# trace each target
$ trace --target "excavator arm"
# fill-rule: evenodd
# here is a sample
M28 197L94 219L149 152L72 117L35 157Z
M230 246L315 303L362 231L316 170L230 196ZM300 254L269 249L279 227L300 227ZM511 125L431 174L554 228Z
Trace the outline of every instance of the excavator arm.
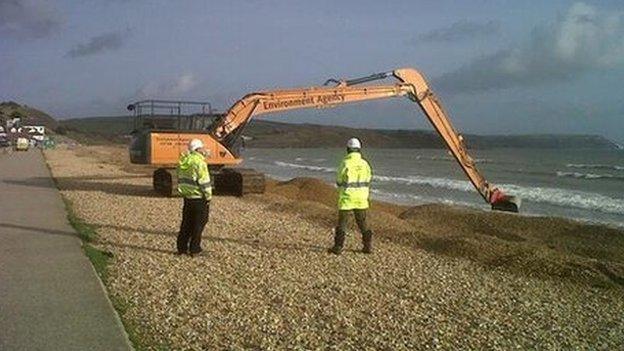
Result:
M229 147L253 116L264 114L298 109L331 107L343 104L370 100L404 96L417 103L440 136L472 184L487 203L491 204L493 209L506 211L517 212L520 204L520 199L505 194L488 183L476 167L463 142L463 137L455 131L440 101L430 88L423 75L410 67L350 80L341 80L329 79L325 86L285 90L276 90L249 94L237 101L219 121L212 127L211 132L215 139ZM361 86L360 84L387 78L392 76L399 81L393 85L375 85ZM334 83L337 85L329 87L327 83Z
M499 189L490 185L476 167L474 160L470 157L463 141L463 137L455 131L446 112L438 98L429 87L427 81L421 73L413 69L398 69L393 72L393 75L402 82L406 84L410 84L414 89L415 94L410 94L409 98L418 104L427 118L444 141L449 150L459 164L470 181L485 201L492 205L493 209L505 211L518 212L520 204L520 199L512 196L506 195Z
M349 86L344 81L336 87L316 87L287 90L276 90L249 94L237 101L212 129L212 133L219 141L224 141L242 127L248 123L253 116L270 113L274 113L297 109L333 107L338 105L363 101L388 98L407 95L411 93L411 87L404 84L398 84L390 86L377 86L359 87Z

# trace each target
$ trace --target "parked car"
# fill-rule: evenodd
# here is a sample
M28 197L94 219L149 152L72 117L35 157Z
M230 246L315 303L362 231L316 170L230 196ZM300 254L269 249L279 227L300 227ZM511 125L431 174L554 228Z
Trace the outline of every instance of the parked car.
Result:
M15 147L16 151L28 151L30 144L29 140L27 138L19 137L21 138L17 138Z

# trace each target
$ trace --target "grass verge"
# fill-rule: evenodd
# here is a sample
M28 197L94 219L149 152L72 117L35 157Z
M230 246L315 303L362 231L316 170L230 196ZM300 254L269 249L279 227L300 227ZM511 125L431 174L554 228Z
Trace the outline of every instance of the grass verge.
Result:
M68 221L75 230L82 241L82 247L86 255L89 259L98 275L106 287L107 286L108 272L108 267L113 257L112 253L99 249L93 245L97 239L97 228L78 217L75 213L72 202L64 196L62 196L66 208ZM143 350L147 349L148 342L139 333L135 324L124 317L129 306L129 304L121 298L108 293L109 297L113 306L119 315L131 343L135 350Z
M86 222L76 215L73 202L62 194L60 194L65 206L68 221L75 230L82 243L82 247L85 253L105 287L109 298L121 321L123 326L134 349L140 351L150 349L164 350L168 348L162 346L142 335L138 332L138 328L134 322L124 317L131 304L124 299L111 293L108 289L107 281L108 277L108 268L113 257L112 253L98 248L94 245L97 241L97 227ZM45 164L57 189L61 190L56 178L54 178L52 170L46 158Z

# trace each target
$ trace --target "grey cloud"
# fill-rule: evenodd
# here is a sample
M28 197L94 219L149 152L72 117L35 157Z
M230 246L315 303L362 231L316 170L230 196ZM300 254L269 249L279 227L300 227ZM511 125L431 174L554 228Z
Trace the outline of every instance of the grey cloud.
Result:
M185 73L165 80L148 82L140 87L134 95L135 98L147 99L148 98L163 98L179 97L190 92L197 87L198 82L192 73Z
M447 27L435 29L418 36L415 41L418 42L454 42L482 37L490 36L500 32L500 22L492 20L485 22L477 22L462 20L464 21L458 21Z
M50 4L54 3L43 0L0 0L0 35L20 39L37 39L46 37L58 31L64 25L64 20L56 9Z
M507 88L536 86L555 82L570 81L585 73L596 70L613 68L624 64L624 16L620 13L604 13L582 3L575 3L559 21L552 26L534 29L526 43L515 48L498 52L478 59L450 73L444 75L433 81L437 88L447 93L466 93Z
M67 52L67 56L74 58L99 54L102 52L118 50L123 46L125 39L129 36L129 31L116 31L92 37L90 40L85 43L78 44L72 48Z

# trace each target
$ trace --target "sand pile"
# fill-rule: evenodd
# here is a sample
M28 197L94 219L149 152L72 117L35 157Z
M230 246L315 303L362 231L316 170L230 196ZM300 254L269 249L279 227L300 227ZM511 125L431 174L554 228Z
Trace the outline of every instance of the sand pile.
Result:
M536 217L527 217L509 214L450 208L436 205L411 208L400 217L428 228L415 244L429 251L456 257L463 257L480 263L489 268L499 267L522 274L550 279L566 278L572 281L595 286L616 287L624 287L624 236L622 231L604 226L593 226L558 218ZM434 218L450 218L450 220L442 222Z
M617 248L609 248L609 230L546 219L525 219L532 224L526 228L521 217L472 213L436 205L401 210L396 206L375 204L370 220L377 234L375 255L359 254L359 235L349 235L346 253L338 257L327 254L336 215L331 187L307 178L270 186L268 194L243 198L217 197L212 202L211 220L204 234L204 244L210 255L196 259L174 256L174 241L180 218L180 199L162 198L153 195L150 178L124 171L123 161L114 159L115 150L86 148L78 150L56 150L45 153L63 194L73 201L77 215L98 228L99 246L113 255L107 286L111 294L128 304L121 318L133 324L152 349L314 349L331 347L342 350L381 349L619 349L624 343L624 319L620 316L624 305L624 289L613 280L600 279L604 288L573 275L562 280L555 274L537 274L538 270L514 268L513 260L520 260L525 268L531 265L527 255L494 263L472 257L480 249L491 259L499 252L508 253L539 247L547 257L567 256L621 264L621 241L612 241ZM508 222L510 232L495 229ZM549 231L540 235L539 226L545 226ZM600 231L595 243L592 233Z
M280 182L269 180L267 187L266 192L283 196L292 199L299 199L303 201L311 201L320 203L329 207L334 207L337 203L337 194L334 188L333 188L321 180L314 178L308 178L303 177L299 178L295 178L288 181Z

